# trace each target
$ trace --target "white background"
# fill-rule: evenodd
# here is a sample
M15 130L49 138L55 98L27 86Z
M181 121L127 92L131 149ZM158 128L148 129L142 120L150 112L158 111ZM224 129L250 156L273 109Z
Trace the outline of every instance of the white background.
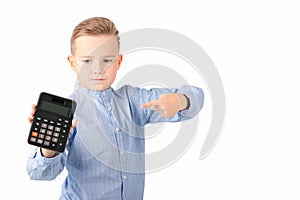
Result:
M33 148L26 143L29 126L27 120L31 104L36 102L39 92L46 91L67 96L73 87L75 76L68 66L66 58L69 52L69 39L74 26L87 17L104 16L114 20L120 32L141 28L165 28L184 34L199 44L208 54L216 65L224 84L226 96L226 120L222 136L213 152L205 160L198 160L203 134L201 132L187 153L176 163L160 172L148 174L146 178L145 200L162 199L203 199L207 200L228 199L299 199L300 174L299 115L300 110L299 79L300 27L299 29L300 9L296 0L275 1L259 0L246 1L242 0L178 1L87 1L14 1L0 2L0 19L1 33L0 37L1 77L1 142L1 199L58 199L65 172L53 182L30 181L26 173L26 161Z

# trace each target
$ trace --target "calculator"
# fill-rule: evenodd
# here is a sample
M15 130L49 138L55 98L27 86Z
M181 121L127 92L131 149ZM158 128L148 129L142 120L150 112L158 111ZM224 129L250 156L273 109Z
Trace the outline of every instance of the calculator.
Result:
M70 99L65 98L44 92L42 92L39 97L34 117L32 122L28 139L29 144L59 152L64 152L72 122L72 121L76 106L76 102Z

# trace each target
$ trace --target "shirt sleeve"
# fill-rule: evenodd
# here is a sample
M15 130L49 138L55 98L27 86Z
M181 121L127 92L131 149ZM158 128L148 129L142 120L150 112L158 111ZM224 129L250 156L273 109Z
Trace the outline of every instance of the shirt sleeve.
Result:
M189 107L187 109L183 110L178 113L182 118L181 120L191 119L192 118L198 114L202 108L204 103L204 94L202 89L200 88L189 86L183 86L176 92L179 93L184 94L188 99L189 103Z
M153 88L148 90L139 88L134 88L132 93L130 94L131 102L131 108L135 116L138 116L139 120L139 124L144 125L148 123L167 122L176 122L185 120L190 119L197 115L203 107L204 99L204 94L202 89L197 87L185 85L179 88ZM140 105L153 100L157 99L160 95L169 93L179 93L184 95L188 98L189 104L188 108L184 110L180 111L176 114L169 118L161 117L159 113L149 108L144 109L140 109Z
M66 153L58 153L54 156L56 157L49 158L43 157L41 153L40 148L36 148L32 154L30 156L27 161L27 172L31 180L54 180L62 171L65 165L66 155Z

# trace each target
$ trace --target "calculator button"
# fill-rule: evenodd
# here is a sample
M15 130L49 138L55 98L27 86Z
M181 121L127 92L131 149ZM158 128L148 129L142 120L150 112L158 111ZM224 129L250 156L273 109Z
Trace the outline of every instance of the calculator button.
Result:
M30 140L32 142L36 142L36 138L35 137L31 137Z
M46 129L41 128L40 131L40 133L46 133Z
M54 128L54 126L53 125L49 125L48 128L49 130L53 130Z
M40 126L40 123L38 122L35 123L36 126Z
M43 119L43 121L47 123L48 121L48 119Z
M69 121L67 120L63 121L66 123L69 123Z
M59 133L55 132L54 132L53 136L55 137L59 137Z
M38 138L44 139L45 137L45 135L43 134L39 134Z
M59 127L55 127L55 131L58 132L60 132L61 128Z
M51 136L46 136L45 139L46 140L50 141L51 140Z
M47 146L51 145L50 144L50 142L48 141L44 141L44 145Z
M56 143L52 143L51 146L54 148L56 148L57 144L56 146Z
M42 128L47 128L47 124L43 123L41 125Z
M46 135L47 134L48 135L52 135L53 132L48 130L47 131Z
M37 117L36 119L40 121L41 119L41 117Z
M52 138L52 142L58 143L56 142L58 142L58 138Z
M42 144L43 142L43 140L39 139L38 138L37 143Z
M56 123L57 126L61 126L62 124L58 122L59 123Z
M34 137L38 137L38 132L33 132L30 134Z
M55 124L55 122L51 120L50 123L51 124Z

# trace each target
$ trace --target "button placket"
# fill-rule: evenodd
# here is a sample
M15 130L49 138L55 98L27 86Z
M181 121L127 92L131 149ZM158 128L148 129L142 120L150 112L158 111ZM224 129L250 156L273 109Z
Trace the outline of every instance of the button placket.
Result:
M112 111L112 106L111 108L110 102L108 98L107 92L104 91L100 94L102 94L101 97L102 101L103 99L103 104L108 111Z

